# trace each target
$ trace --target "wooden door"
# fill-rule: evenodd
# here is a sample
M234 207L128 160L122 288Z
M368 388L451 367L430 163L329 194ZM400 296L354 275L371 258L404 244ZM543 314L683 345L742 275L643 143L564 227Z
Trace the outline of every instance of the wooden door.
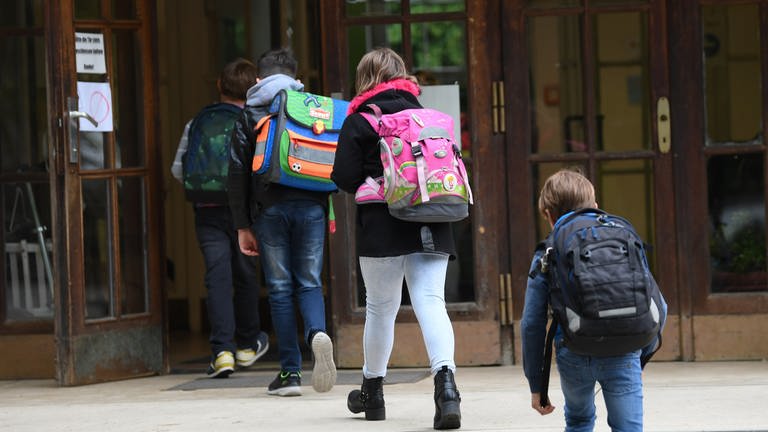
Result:
M676 198L680 234L677 252L680 265L678 277L683 357L687 360L761 359L768 355L768 335L764 330L768 314L768 280L766 262L766 187L768 181L765 125L768 119L768 1L669 1L672 98L672 121Z
M504 75L508 92L506 109L507 121L508 175L506 182L508 188L510 265L513 280L516 317L522 313L526 280L534 244L548 234L549 228L537 210L538 193L547 177L557 170L566 167L579 167L595 185L599 207L628 217L645 240L653 246L650 258L653 271L670 305L670 316L665 333L665 348L659 357L674 358L679 356L678 277L676 231L677 227L673 189L673 154L670 150L668 54L666 32L666 2L647 0L610 1L596 0L534 1L503 2L504 28L510 30L505 38ZM521 341L515 340L518 351Z
M54 231L56 303L55 327L58 355L57 378L63 385L73 385L159 373L165 369L161 300L162 262L159 214L160 192L157 167L159 156L155 130L157 118L155 56L153 41L155 4L151 1L68 0L60 2L45 2L48 18L50 116L53 126L52 179L54 208Z

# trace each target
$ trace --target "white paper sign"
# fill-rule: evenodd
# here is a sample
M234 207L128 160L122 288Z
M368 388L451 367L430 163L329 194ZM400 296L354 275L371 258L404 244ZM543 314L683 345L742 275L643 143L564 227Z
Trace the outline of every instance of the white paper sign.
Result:
M75 46L77 73L106 74L105 52L103 34L97 33L87 33L75 32Z
M459 90L459 86L455 84L451 85L434 85L430 86L424 85L420 86L422 92L418 98L420 103L426 108L436 109L452 116L454 120L454 135L459 148L461 148L461 116Z
M77 82L79 105L79 110L87 113L97 121L99 125L95 126L88 120L80 117L80 131L86 131L109 132L113 130L112 100L111 95L110 83Z

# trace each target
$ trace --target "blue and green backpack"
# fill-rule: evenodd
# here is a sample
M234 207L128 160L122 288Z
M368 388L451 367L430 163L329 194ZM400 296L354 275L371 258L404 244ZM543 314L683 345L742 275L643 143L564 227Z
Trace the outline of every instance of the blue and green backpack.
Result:
M182 159L183 171L183 183L187 200L202 203L216 203L225 204L227 200L227 181L229 162L229 154L231 135L235 124L242 111L240 107L227 103L216 103L203 108L197 116L191 122L188 134L188 148Z

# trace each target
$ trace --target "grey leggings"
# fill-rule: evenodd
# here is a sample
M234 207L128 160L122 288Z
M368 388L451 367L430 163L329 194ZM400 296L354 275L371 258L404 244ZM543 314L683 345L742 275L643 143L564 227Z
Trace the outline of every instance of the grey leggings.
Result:
M421 329L433 374L443 366L448 366L451 370L455 370L454 354L454 333L446 309L444 297L444 289L448 260L448 255L420 253L391 257L360 257L360 265L366 288L366 316L363 339L364 351L364 362L363 373L366 378L373 378L386 376L388 362L393 347L395 321L401 301L403 277L406 280L412 305Z

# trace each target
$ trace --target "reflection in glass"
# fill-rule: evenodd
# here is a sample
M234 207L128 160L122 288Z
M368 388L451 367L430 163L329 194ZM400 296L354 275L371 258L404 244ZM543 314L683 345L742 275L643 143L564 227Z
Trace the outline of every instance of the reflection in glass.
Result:
M528 0L526 3L526 8L541 9L557 8L566 7L582 6L584 0Z
M581 24L578 16L562 16L560 17L533 17L528 19L528 45L530 61L531 100L533 108L532 153L541 153L582 152L587 150L584 133L581 46Z
M87 132L79 131L79 144L80 166L80 170L94 170L107 168L109 160L108 156L107 147L105 143L108 138L108 133L104 132Z
M74 0L75 9L74 13L76 19L97 19L102 18L101 0Z
M399 15L401 12L401 1L383 0L346 0L345 7L346 16L351 17L373 16L392 15Z
M5 316L7 321L50 319L53 315L53 291L52 246L49 229L51 220L50 197L50 189L47 183L19 182L21 183L3 183L2 188L2 197L3 245L5 261L3 271L5 278Z
M402 28L401 24L351 26L347 29L349 56L348 60L350 83L350 94L354 95L354 81L356 74L356 68L358 63L365 53L374 48L383 47L388 47L402 55L403 49Z
M137 15L136 14L136 0L112 0L111 7L112 14L113 18L118 19L135 19Z
M631 13L620 13L600 14L595 16L594 27L596 50L596 95L598 118L596 124L596 150L601 151L630 151L651 148L650 125L650 101L649 60L646 13Z
M145 162L144 139L143 133L144 127L142 123L144 118L143 107L143 75L141 70L142 64L135 59L141 59L140 46L137 32L130 30L122 31L117 29L114 33L112 58L113 64L111 81L113 98L112 104L115 133L115 168L144 166Z
M465 0L410 0L410 12L413 14L432 13L461 12L465 10Z
M48 157L47 110L44 43L42 37L9 36L0 38L0 107L0 169L4 172L13 172L20 170L45 171Z
M655 241L654 215L653 172L653 163L649 160L619 160L600 162L597 168L597 177L594 183L596 191L596 199L600 208L608 212L622 216L631 222L637 232L645 242L653 245ZM648 257L653 270L655 257L649 252Z
M466 89L466 34L464 22L444 21L411 24L411 41L413 56L413 65L414 71L428 71L433 82L426 84L435 84L440 83L447 84L458 83Z
M146 203L143 177L122 177L118 182L118 202L120 218L119 226L120 236L121 282L120 286L122 315L148 312L148 286L147 258L148 254L146 212Z
M766 48L760 46L759 8L757 4L744 5L702 5L702 42L704 63L706 108L706 145L740 142L762 143L762 138L761 57Z
M6 0L2 2L2 13L0 13L0 27L38 27L43 25L43 19L42 0Z
M108 179L83 179L82 184L82 206L83 222L82 226L85 291L85 315L87 319L94 319L114 316L113 255L113 230L111 221L110 192Z
M710 246L710 259L712 275L711 292L768 291L768 281L766 277L766 229L765 216L764 155L760 153L748 154L711 156L708 161L707 168Z

